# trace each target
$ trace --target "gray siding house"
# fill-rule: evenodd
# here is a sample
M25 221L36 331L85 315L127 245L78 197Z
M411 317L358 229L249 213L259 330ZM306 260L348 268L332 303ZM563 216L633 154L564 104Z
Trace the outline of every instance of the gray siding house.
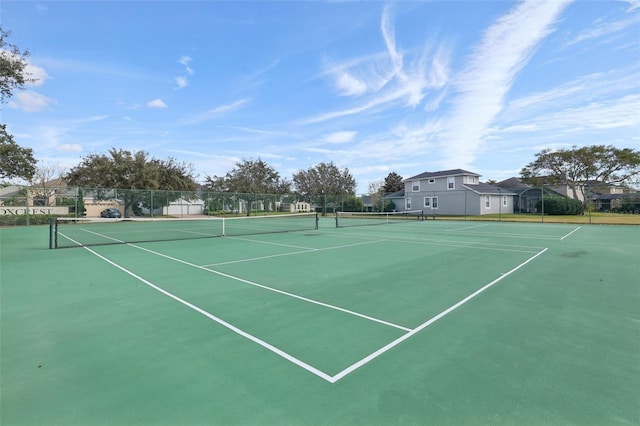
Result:
M514 199L515 193L490 184L479 182L480 175L475 173L460 169L433 172L425 172L405 180L405 190L404 205L396 205L398 211L421 210L427 215L479 215L514 212Z

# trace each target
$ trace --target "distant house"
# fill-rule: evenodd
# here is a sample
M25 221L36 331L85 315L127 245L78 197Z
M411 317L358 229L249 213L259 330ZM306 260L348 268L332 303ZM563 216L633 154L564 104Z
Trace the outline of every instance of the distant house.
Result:
M299 200L287 197L285 197L279 204L279 208L281 212L295 213L312 212L314 207L308 202Z
M497 186L481 182L479 174L460 169L432 172L425 172L409 178L405 180L404 206L397 206L399 211L421 210L428 215L482 215L500 213L513 213L515 193Z
M540 187L535 187L522 182L519 178L513 177L494 184L498 187L515 194L513 201L515 213L537 213L538 205L542 197L543 191Z

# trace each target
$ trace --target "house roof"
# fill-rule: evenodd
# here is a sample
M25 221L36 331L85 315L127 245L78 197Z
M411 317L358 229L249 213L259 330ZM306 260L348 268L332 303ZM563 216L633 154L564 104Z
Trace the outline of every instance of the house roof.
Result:
M405 194L405 191L403 190L399 191L398 191L391 193L385 195L385 198L391 199L392 198L404 198Z
M467 186L469 185L463 185L463 187L479 194L492 194L497 195L495 194L506 195L517 195L517 194L507 189L504 189L497 186L486 183L481 182L476 185Z
M468 171L461 169L452 169L450 170L439 171L433 172L424 172L409 178L405 179L405 181L417 180L427 178L431 178L453 176L465 175L476 176L482 176L478 174Z
M630 199L631 200L640 198L640 195L636 193L623 193L619 194L611 194L597 195L593 197L593 199L600 200L626 199Z
M520 179L516 177L511 177L511 178L501 181L495 184L497 186L501 188L508 189L517 189L530 188L531 186L525 183Z

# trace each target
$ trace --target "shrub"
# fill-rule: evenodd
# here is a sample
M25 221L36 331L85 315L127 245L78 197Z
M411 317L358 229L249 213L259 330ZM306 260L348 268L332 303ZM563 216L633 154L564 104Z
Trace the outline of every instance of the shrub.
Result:
M584 214L584 205L578 200L571 199L566 197L544 197L544 213L551 215L579 215ZM542 211L542 200L537 202L536 207L538 211Z

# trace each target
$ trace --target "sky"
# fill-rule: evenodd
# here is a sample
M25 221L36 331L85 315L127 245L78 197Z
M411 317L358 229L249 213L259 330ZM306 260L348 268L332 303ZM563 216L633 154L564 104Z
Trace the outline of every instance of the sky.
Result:
M423 172L462 168L482 175L481 180L502 180L514 176L542 150L601 144L640 150L640 0L610 1L370 1L59 1L1 0L0 24L12 33L7 41L30 51L28 69L37 80L3 104L0 118L20 146L31 148L40 165L71 169L86 155L107 153L110 148L147 152L153 157L191 164L200 183L208 176L223 176L243 160L264 160L284 178L323 162L349 169L357 183L357 192L361 194L393 172L407 178Z

